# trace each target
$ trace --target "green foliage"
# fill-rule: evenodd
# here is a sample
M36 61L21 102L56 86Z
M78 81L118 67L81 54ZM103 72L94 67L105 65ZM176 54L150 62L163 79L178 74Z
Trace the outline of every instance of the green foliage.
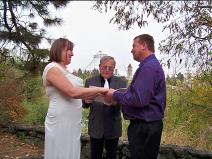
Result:
M130 123L129 120L125 120L122 115L122 139L125 140L127 139L127 135L129 123Z
M23 99L24 98L22 94L23 94L24 82L21 75L17 69L12 66L10 62L6 62L4 63L0 63L0 100L0 122L17 122L22 121L22 120L25 116L27 114L27 110L22 107L21 104L21 103Z
M177 75L177 79L178 79L182 82L184 80L184 76L180 71Z
M204 73L192 78L183 80L177 79L176 86L170 85L167 86L167 106L165 114L164 123L164 128L162 138L162 143L167 144L174 144L184 146L189 146L194 148L208 151L212 151L212 129L211 131L212 124L212 91L210 83L211 73ZM83 117L82 121L83 125L82 132L87 134L87 130L88 118L89 109L83 109ZM121 139L126 141L127 137L127 128L129 124L129 121L122 119L122 135Z
M28 111L30 113L26 116L25 121L26 122L30 124L43 125L45 120L46 112L47 114L48 104L48 99L45 93L45 92L44 88L42 84L42 80L40 76L35 76L37 77L31 76L33 77L26 78L25 81L26 85L25 86L25 98L22 104Z
M89 110L90 112L89 108L87 109L83 109L82 114L82 133L87 134L88 132L88 122Z
M16 134L17 138L21 139L19 140L24 140L25 139L27 135L26 132L17 132Z
M53 40L47 37L46 36L46 27L54 25L62 25L62 19L55 16L49 10L50 5L52 9L58 9L64 7L68 4L69 0L57 1L50 1L42 0L38 1L32 0L4 0L0 2L0 8L1 6L0 15L0 27L1 25L0 36L1 48L4 48L0 52L3 56L12 58L13 57L12 53L3 54L3 50L6 48L15 52L16 56L18 56L19 62L26 62L31 64L30 68L26 67L32 72L36 70L41 61L46 60L48 53L48 49L39 49L39 45L43 40L47 40L49 43ZM38 23L39 20L44 25Z
M99 70L94 68L91 72L91 76L95 76L99 75Z
M182 83L184 80L184 75L180 72L176 75L177 76L173 75L171 77L168 75L167 74L166 83L169 85L176 86L178 82L179 83Z
M166 30L170 33L166 39L162 40L159 46L160 52L166 54L170 54L173 56L167 61L167 65L169 65L171 61L175 59L173 57L185 58L180 59L180 64L183 62L186 67L191 67L195 66L202 70L210 70L211 66L211 40L212 34L211 30L212 26L211 5L211 1L200 0L196 1L170 1L136 1L132 0L126 1L114 1L106 0L104 1L100 0L95 2L93 8L101 12L103 11L108 12L109 10L113 10L114 14L110 21L111 22L118 25L119 29L127 30L131 28L134 24L141 28L147 26L149 19L153 19L160 23L164 24L164 30Z
M43 124L46 114L48 106L48 101L44 93L45 93L43 89L41 77L39 76L33 76L30 74L26 74L21 70L17 69L17 67L7 60L8 61L0 63L0 118L0 122L20 122L24 120L29 123L34 124Z
M212 129L211 131L212 123L212 93L211 82L212 76L211 72L204 72L188 79L181 81L178 79L175 86L167 85L167 106L164 121L164 127L162 139L162 143L169 144L175 144L184 146L188 146L199 149L210 151L212 151ZM31 76L23 77L23 72L15 68L9 63L0 63L0 74L0 122L5 121L18 121L19 117L26 123L40 125L44 125L45 118L48 107L48 99L45 93L42 84L41 76ZM90 109L83 109L82 132L87 134L88 114ZM122 124L123 128L122 139L126 140L127 136L127 129L129 122L123 119ZM18 134L19 137L24 139L25 134ZM28 114L25 113L27 109Z
M44 125L45 117L47 113L48 105L48 100L46 96L42 96L42 97L36 99L36 100L32 102L26 101L28 100L23 101L22 105L27 109L29 113L28 114L25 119L25 122L29 124L38 125Z
M163 137L162 141L166 143L170 143L175 144L194 147L200 149L212 151L212 133L211 129L212 123L212 89L208 81L201 77L202 78L193 77L193 80L190 80L185 83L177 83L176 87L170 86L167 87L167 105L165 117Z
M92 71L86 70L83 71L79 68L77 72L77 75L81 78L85 80L86 79L92 76L95 76L99 74L99 70L94 68Z
M41 98L39 97L43 95L42 80L39 76L37 77L35 77L27 78L25 82L26 83L25 86L26 84L25 89L25 94L24 92L26 99L26 100L31 101L35 100L37 98Z
M77 75L81 78L83 79L83 74L81 69L79 68L77 72Z

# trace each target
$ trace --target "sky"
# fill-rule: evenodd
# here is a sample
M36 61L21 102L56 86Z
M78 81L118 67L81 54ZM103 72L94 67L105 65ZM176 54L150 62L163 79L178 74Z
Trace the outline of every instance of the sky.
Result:
M160 41L165 38L165 34L162 30L162 25L150 19L147 26L143 28L140 28L135 25L134 27L127 31L119 30L117 25L110 23L109 22L112 17L112 11L109 11L109 13L101 13L95 10L91 9L93 2L85 1L73 1L65 8L57 10L56 16L57 16L63 19L63 26L49 27L47 31L49 37L56 39L62 37L67 38L75 44L74 51L73 49L74 55L71 64L67 67L71 70L85 69L91 67L95 67L90 65L93 59L94 55L100 51L103 53L114 57L116 61L116 67L118 70L118 74L126 76L127 65L131 64L133 68L133 72L135 72L137 68L139 63L133 60L133 57L131 52L133 40L134 37L141 34L149 34L153 36L155 41L156 56L159 60L164 56L159 53L157 48ZM98 68L99 61L94 60L93 64ZM164 66L165 75L170 71Z

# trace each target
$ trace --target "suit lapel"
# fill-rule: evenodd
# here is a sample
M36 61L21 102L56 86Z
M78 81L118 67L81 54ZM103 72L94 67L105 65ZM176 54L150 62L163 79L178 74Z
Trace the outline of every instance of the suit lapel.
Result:
M98 78L96 78L93 84L95 85L93 86L101 87L101 80L99 76Z
M111 77L110 88L116 89L117 87L117 83L114 77L114 76Z

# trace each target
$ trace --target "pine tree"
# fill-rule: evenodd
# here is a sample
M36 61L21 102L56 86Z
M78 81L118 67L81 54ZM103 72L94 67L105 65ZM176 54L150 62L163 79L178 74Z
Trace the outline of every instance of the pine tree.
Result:
M52 7L56 9L64 7L68 4L68 0L63 0L51 1L41 0L37 1L33 0L2 0L0 3L0 36L1 48L0 52L1 56L4 56L3 51L6 48L10 50L10 54L7 54L7 58L13 56L12 53L16 55L21 63L29 70L33 72L39 69L40 63L47 59L48 51L47 49L40 49L39 45L44 39L51 43L52 39L46 37L45 32L46 34L45 27L56 25L62 25L62 18L53 17L49 11L49 7ZM40 18L43 23L43 27L38 23Z

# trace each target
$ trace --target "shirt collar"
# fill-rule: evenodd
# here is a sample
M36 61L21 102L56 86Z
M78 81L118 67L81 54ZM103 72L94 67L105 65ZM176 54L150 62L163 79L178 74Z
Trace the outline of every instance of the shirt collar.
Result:
M152 54L150 55L141 61L139 65L140 67L145 63L149 61L154 58L155 58L155 54Z
M103 83L105 82L105 80L101 75L100 73L100 78ZM110 82L112 77L111 76L108 80L109 84Z

